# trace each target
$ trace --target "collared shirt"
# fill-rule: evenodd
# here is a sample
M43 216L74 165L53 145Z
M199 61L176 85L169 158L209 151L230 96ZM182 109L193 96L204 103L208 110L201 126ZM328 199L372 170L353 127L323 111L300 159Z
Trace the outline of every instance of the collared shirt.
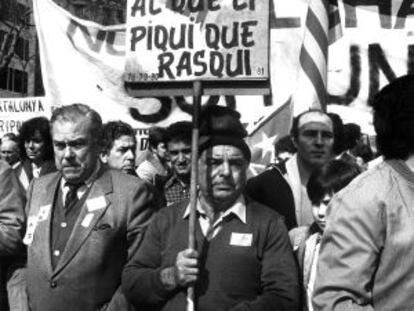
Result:
M101 164L99 160L96 165L95 169L91 175L85 182L82 186L78 188L77 192L77 196L79 200L87 190L91 187L94 180L95 180L98 173L101 168ZM67 185L67 181L66 181L63 176L61 180L60 186L62 193L63 204L64 204L66 196L69 190L69 186Z
M183 183L176 175L173 175L167 182L164 187L164 191L165 197L167 201L167 206L181 201L190 197L190 185L188 184Z
M41 166L37 166L34 162L31 163L32 166L32 170L33 178L38 178L40 176Z
M218 218L212 223L211 223L202 207L200 199L197 200L197 215L203 235L209 240L213 238L219 233L222 228L226 218L231 215L238 217L242 222L246 224L246 206L245 201L243 196L239 196L235 203L228 209L220 213ZM190 211L190 205L188 205L183 215L183 219L189 217Z
M12 169L16 170L16 174L21 184L25 190L27 190L29 186L30 182L30 178L26 172L24 168L24 162L20 161L14 165Z
M305 243L306 244L305 249L303 268L303 282L305 287L306 293L306 300L308 311L313 311L313 308L311 300L313 296L313 292L315 281L317 264L318 260L320 246L321 234L319 231L308 238Z

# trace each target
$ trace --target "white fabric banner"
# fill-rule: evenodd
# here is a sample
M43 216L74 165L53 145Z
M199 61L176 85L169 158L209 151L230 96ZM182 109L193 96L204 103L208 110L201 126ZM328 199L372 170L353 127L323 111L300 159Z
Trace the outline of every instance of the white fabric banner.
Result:
M125 25L105 27L73 17L50 0L34 0L34 11L40 46L43 78L48 100L54 106L78 102L87 103L99 112L105 120L120 119L129 123L135 128L144 129L155 124L164 126L178 120L190 119L191 107L191 99L187 98L139 99L130 97L124 89L123 78L126 51L125 44L126 29ZM352 114L370 116L369 101L378 89L389 81L408 72L414 72L414 50L413 39L414 19L410 9L410 0L392 0L378 1L373 5L367 5L365 0L355 0L352 5L339 0L339 5L343 28L343 37L331 46L329 50L328 79L329 109L339 106L346 107L335 111L347 111L347 122L363 122L362 127L372 132L372 125L367 117L353 119ZM302 42L307 1L303 0L271 0L270 5L270 72L272 97L252 96L205 97L202 102L225 104L236 108L242 115L242 122L246 124L249 132L253 131L263 118L271 114L290 99L297 89L297 78L300 46Z
M23 122L31 118L43 116L49 118L51 114L51 109L50 105L46 102L44 97L26 97L24 98L0 98L0 138L5 134L11 132L17 134Z
M170 102L164 103L156 99L139 99L129 96L125 91L122 78L125 58L125 25L106 27L74 17L50 0L34 0L34 14L39 41L43 79L47 98L53 106L59 106L79 102L87 104L99 112L105 121L120 119L131 124L136 128L148 127L152 123L158 123L162 126L178 119L191 118L188 114L184 113ZM136 118L131 117L130 108L134 109ZM149 118L151 122L144 122Z

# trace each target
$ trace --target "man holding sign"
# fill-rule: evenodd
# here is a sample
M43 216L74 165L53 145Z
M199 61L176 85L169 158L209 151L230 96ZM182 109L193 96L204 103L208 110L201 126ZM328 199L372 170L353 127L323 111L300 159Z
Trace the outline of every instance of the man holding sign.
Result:
M196 232L196 250L187 249L189 221L189 205L187 200L162 210L150 225L146 234L141 248L124 270L123 279L123 289L128 298L137 306L144 304L163 310L185 310L186 300L186 286L195 284L195 302L197 311L236 310L297 310L299 297L298 276L287 233L282 218L268 208L253 201L243 195L246 179L246 171L250 158L250 151L244 140L246 133L239 120L240 114L226 107L208 106L201 114L200 138L199 181L200 190L197 201Z

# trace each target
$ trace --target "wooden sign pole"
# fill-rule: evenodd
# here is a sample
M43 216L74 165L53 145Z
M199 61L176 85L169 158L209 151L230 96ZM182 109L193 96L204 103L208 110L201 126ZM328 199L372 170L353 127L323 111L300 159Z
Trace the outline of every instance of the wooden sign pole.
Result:
M188 242L189 248L194 250L196 249L195 236L196 213L197 201L197 192L198 170L198 160L199 130L199 117L201 104L202 88L202 81L193 81L193 119L192 142L192 149L191 172L190 195L190 204L189 227L189 231ZM190 285L187 290L187 311L195 311L195 289L194 285Z

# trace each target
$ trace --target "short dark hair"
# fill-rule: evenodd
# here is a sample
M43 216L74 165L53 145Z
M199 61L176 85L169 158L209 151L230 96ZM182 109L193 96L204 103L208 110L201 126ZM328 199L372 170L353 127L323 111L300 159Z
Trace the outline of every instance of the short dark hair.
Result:
M357 140L361 138L362 135L360 126L354 123L348 123L344 125L344 138L346 149L351 149L355 147L357 143Z
M275 154L278 154L282 152L287 152L292 153L292 154L296 152L296 148L294 144L290 135L288 135L281 137L275 144Z
M374 154L369 144L364 144L357 146L357 147L355 151L355 155L362 158L365 164L366 163L374 159Z
M346 150L344 142L344 125L342 119L338 114L334 113L328 113L328 115L331 119L333 124L334 139L333 150L334 154L337 155L341 154L342 152Z
M27 156L24 144L31 139L35 134L37 130L44 141L44 153L42 157L43 160L46 161L54 159L54 153L53 149L52 138L50 132L49 120L45 117L36 117L23 122L23 123L19 131L19 149L21 152L22 159L27 159Z
M326 194L335 193L347 186L357 175L361 173L361 169L358 165L340 160L332 160L315 170L311 175L307 184L307 193L312 204L316 205L320 204Z
M102 120L98 112L94 110L87 105L79 103L74 103L74 104L63 106L57 108L53 111L50 123L52 125L57 121L62 121L74 123L81 117L89 118L90 124L90 135L94 138L97 145L100 145L100 141L102 128Z
M103 125L102 129L101 146L101 153L108 153L112 148L115 140L119 139L122 136L129 136L133 138L136 145L135 132L132 127L128 124L124 122L120 121L111 121Z
M377 146L380 153L383 154L385 159L407 159L409 155L414 153L414 128L413 124L414 120L414 75L406 75L395 80L383 88L377 93L372 102L374 113L374 126L377 136L376 135Z
M192 123L188 121L180 121L172 124L168 127L168 142L183 142L187 144L191 144L192 132Z
M148 138L148 142L149 146L150 147L155 149L161 143L167 143L168 139L168 133L166 129L161 127L156 126L152 126L154 127L149 128Z

